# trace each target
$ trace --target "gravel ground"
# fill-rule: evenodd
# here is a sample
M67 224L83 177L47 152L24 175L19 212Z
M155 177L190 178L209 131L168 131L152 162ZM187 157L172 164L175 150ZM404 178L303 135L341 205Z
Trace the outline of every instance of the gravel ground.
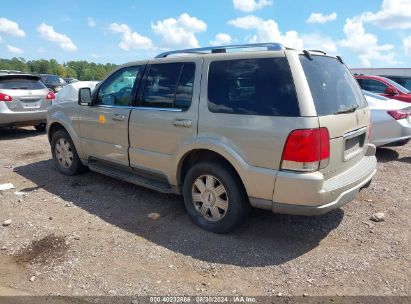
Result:
M279 215L255 209L245 224L239 230L227 235L218 235L206 232L191 223L180 197L162 194L90 172L74 177L63 176L53 167L46 135L27 129L0 130L0 184L12 183L16 188L0 192L0 295L15 295L19 294L48 295L242 295L411 295L410 238L411 217L410 200L411 142L407 146L378 149L378 172L370 187L360 193L356 200L340 209L319 217L306 217ZM370 217L376 212L384 212L385 222L371 222Z

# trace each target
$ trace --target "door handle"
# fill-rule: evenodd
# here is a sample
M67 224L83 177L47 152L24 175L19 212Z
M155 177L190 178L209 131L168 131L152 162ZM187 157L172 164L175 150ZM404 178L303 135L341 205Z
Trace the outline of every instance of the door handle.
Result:
M191 120L183 119L177 119L173 121L173 125L176 127L181 127L190 128L192 126L192 122Z
M114 121L124 121L125 117L125 115L119 114L114 114L114 117L111 119Z

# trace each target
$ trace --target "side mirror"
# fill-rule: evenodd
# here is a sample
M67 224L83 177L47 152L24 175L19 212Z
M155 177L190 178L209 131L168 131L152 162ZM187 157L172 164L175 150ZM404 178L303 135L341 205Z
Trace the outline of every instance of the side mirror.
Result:
M78 104L84 106L91 106L92 104L91 89L89 88L81 88L79 89L78 100Z
M388 95L392 95L390 96L395 95L399 93L395 90L395 89L391 87L387 87L386 89L385 87L384 93Z

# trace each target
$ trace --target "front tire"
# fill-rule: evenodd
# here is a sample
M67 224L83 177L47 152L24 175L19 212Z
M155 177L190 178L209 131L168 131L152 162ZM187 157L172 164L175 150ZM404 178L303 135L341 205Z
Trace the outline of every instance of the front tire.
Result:
M216 233L226 233L232 231L242 223L248 214L249 208L249 202L243 186L240 179L232 169L223 163L208 161L199 163L189 169L184 179L183 188L183 195L186 208L192 220L200 227L208 231Z
M51 143L51 148L52 156L57 168L61 173L72 176L77 174L81 172L84 167L81 162L79 158L73 142L70 136L66 130L57 130L53 135Z

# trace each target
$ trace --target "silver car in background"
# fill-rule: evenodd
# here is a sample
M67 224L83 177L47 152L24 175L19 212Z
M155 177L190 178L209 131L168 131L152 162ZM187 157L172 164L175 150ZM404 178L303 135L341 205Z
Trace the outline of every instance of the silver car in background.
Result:
M47 117L47 109L55 98L54 93L47 88L38 76L27 74L19 74L8 74L0 75L0 127L27 126L34 126L39 131L44 131L45 129Z
M375 146L392 145L405 145L411 138L411 104L387 98L364 90L364 94L371 110L371 121L372 125L371 132L371 141Z

